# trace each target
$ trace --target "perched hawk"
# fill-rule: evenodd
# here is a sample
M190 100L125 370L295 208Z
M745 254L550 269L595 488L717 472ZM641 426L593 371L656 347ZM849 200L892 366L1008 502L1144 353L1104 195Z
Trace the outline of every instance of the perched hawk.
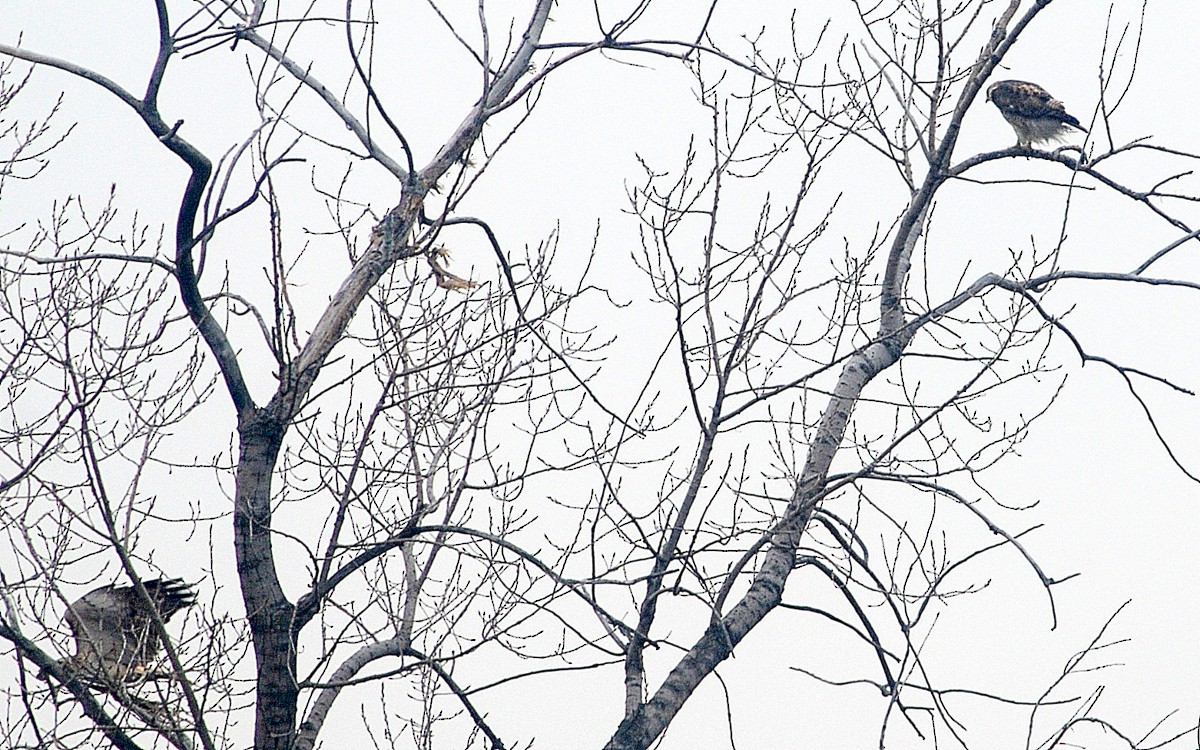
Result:
M60 665L78 676L109 682L134 682L144 678L161 645L158 634L154 631L152 612L133 586L108 585L91 591L69 606L65 618L75 637L76 651L74 655L60 661ZM191 586L180 579L160 579L142 582L154 604L164 624L176 613L194 604L197 597Z
M1016 132L1018 139L1017 148L1030 148L1034 143L1060 140L1074 128L1086 133L1077 118L1067 113L1063 104L1049 94L1046 90L1034 83L1012 80L1003 80L990 85L987 94L987 100L993 103Z

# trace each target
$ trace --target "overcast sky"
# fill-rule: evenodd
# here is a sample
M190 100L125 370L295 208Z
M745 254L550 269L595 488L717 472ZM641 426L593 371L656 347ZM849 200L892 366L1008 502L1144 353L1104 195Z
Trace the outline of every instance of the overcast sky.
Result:
M1041 526L1022 541L1050 577L1080 576L1056 588L1057 630L1036 576L1016 555L991 553L963 579L985 590L953 600L940 615L921 656L947 684L1031 701L1127 600L1104 641L1123 641L1094 658L1107 669L1073 679L1060 698L1106 686L1096 712L1138 738L1175 709L1159 740L1194 723L1200 708L1200 647L1194 634L1200 618L1199 488L1172 462L1121 377L1098 363L1082 366L1066 337L1057 336L1047 355L1055 370L1008 402L987 402L999 419L1030 415L1061 382L1066 385L1014 456L986 473L986 488L959 487L1022 512L989 505L1011 532ZM707 138L708 113L697 104L691 77L670 60L595 56L571 65L549 80L535 114L494 162L460 210L487 219L513 258L557 232L561 275L577 274L595 242L594 281L630 307L597 325L616 340L613 356L634 372L659 350L669 322L655 317L630 259L638 244L637 223L626 213L628 188L640 182L639 157L660 170L679 169L690 140ZM698 692L668 732L663 748L726 747L725 700L733 707L736 747L866 747L875 742L886 701L868 687L829 688L787 668L798 664L838 680L871 672L869 652L846 653L830 629L786 616L766 622ZM36 181L6 184L0 209L0 248L18 250L55 201L76 193L95 206L115 184L122 217L169 228L185 172L116 98L62 72L41 69L15 107L17 116L32 116L64 96L58 123L79 123ZM960 280L1009 269L1012 254L1052 244L1062 231L1068 192L1055 183L1070 177L1061 166L1017 158L988 166L941 196L922 256L922 281L931 299L943 299ZM1063 315L1090 353L1154 373L1192 390L1200 390L1200 293L1067 282L1045 299L1055 315ZM1155 0L1146 7L1140 47L1127 40L1117 71L1138 65L1132 86L1112 121L1115 144L1139 140L1198 153L1200 2ZM139 92L154 56L152 7L145 2L2 1L0 41L72 60ZM475 97L478 75L423 4L412 4L377 66L380 91L394 103L421 163L429 159ZM1086 124L1095 123L1107 23L1135 22L1143 8L1135 1L1056 0L1007 58L1000 76L1039 82ZM617 668L486 694L481 700L506 738L537 738L536 748L601 746L618 722L621 694ZM168 77L162 104L164 119L185 121L180 132L216 157L243 140L255 123L244 60L259 61L250 48L180 61ZM1071 201L1059 267L1128 272L1182 233L1129 201L1106 198L1084 180ZM830 166L821 189L843 194L833 232L853 255L877 229L890 227L904 190L894 173L863 149ZM1196 399L1135 377L1138 392L1180 465L1200 476L1200 409ZM790 13L778 3L719 4L712 34L732 52L746 52L737 39L760 32L781 55ZM299 244L332 227L309 185L327 188L340 180L339 165L313 161L284 167L296 182L296 218L286 231ZM972 747L1013 747L1025 737L1022 711L962 696L947 699L973 721ZM1014 132L981 96L965 119L958 157L1011 146ZM1187 159L1143 152L1112 160L1112 174L1138 189L1196 165ZM794 188L782 166L731 196L731 222L752 225L766 193L781 197ZM484 283L499 283L498 268L478 236L462 234L451 249L454 272ZM398 186L380 170L359 169L350 183L355 198L381 214L398 196ZM345 261L331 252L298 271L314 301L329 299ZM228 449L233 419L219 390L211 407L213 433L197 437L196 454ZM1200 280L1200 246L1192 242L1153 267L1153 276ZM689 10L677 4L647 18L645 36L694 33L695 24L672 28ZM345 136L342 127L301 97L293 113L331 140ZM301 38L292 53L320 69L335 29ZM588 34L588 16L560 7L551 39ZM597 391L619 403L638 378L612 375L598 381ZM986 539L977 521L948 520L946 533ZM820 22L799 2L798 37L812 39ZM1192 227L1200 226L1200 208L1181 202L1170 207ZM251 376L256 397L264 398L275 383L266 369ZM892 747L922 746L896 719ZM1187 178L1178 191L1200 196L1200 182ZM362 720L349 709L340 720L357 732ZM164 493L193 480L164 476ZM1103 149L1107 135L1093 132L1088 148ZM339 62L329 62L330 83L341 83ZM470 17L474 4L450 10ZM789 586L816 584L799 576ZM854 29L847 18L834 31Z

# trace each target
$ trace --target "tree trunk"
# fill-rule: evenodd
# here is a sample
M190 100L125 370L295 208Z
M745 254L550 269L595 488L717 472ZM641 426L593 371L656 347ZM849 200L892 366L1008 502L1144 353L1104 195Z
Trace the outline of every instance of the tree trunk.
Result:
M293 742L297 713L296 658L291 626L295 606L284 596L274 564L271 530L271 480L284 432L283 423L264 410L258 409L239 427L240 445L234 514L234 537L238 571L258 669L256 718L254 748L258 750L287 750Z

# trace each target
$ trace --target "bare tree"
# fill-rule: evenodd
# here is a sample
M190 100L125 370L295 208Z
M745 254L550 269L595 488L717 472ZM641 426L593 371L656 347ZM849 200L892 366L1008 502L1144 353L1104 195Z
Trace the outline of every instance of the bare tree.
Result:
M1144 138L1121 141L1120 108L1135 79L1139 27L1111 26L1100 50L1099 101L1085 145L963 153L966 119L1020 38L1048 20L1050 1L833 3L751 34L719 4L678 13L650 2L586 9L533 0L524 9L313 5L300 12L259 2L156 2L157 53L138 90L68 58L4 39L0 112L8 112L32 74L83 81L141 120L120 141L147 144L178 179L170 221L124 211L118 188L100 202L82 193L57 201L43 217L1 227L3 259L3 517L13 550L2 558L4 613L0 626L15 681L5 718L8 745L292 749L370 742L379 747L529 747L504 710L505 691L554 691L552 679L582 674L592 715L611 697L607 748L650 748L702 685L757 631L790 656L780 662L821 684L874 686L881 748L898 736L974 746L960 692L1022 717L1027 747L1060 747L1097 725L1124 739L1090 697L1068 701L1062 682L1102 661L1110 623L1033 696L949 684L929 670L924 653L936 617L957 598L978 591L989 561L1013 558L1037 575L1054 621L1056 586L1070 576L1046 570L1011 522L1016 510L989 490L985 473L1008 461L1063 388L1063 350L1119 374L1136 400L1146 385L1191 391L1149 368L1097 355L1063 317L1077 285L1200 289L1200 281L1151 275L1152 265L1198 238L1180 210L1200 198L1186 178L1194 155ZM502 160L541 117L586 95L560 100L553 85L589 63L620 64L688 86L704 122L679 162L643 156L644 176L626 185L640 249L621 261L601 231L584 251L544 225L512 238L479 194L514 173ZM164 644L162 664L119 680L72 666L62 611L89 587L123 578L150 601L142 580L182 576L207 594L183 625L150 624ZM1001 190L1010 182L1040 192L1055 230L985 274L937 260L956 244L992 241L937 208L965 190ZM1148 245L1136 270L1073 270L1063 262L1076 203L1116 201L1175 233L1169 244ZM10 124L0 200L16 178L34 178L69 131L50 104L37 119ZM825 659L778 629L815 618L836 625L870 665L850 678L824 673ZM1167 170L1140 185L1113 166L1145 155ZM569 131L539 149L552 159L589 159ZM209 108L180 118L166 102L175 81ZM508 192L536 200L538 184L509 179ZM470 271L462 247L490 260ZM1181 472L1192 471L1154 428ZM603 281L626 261L621 282Z

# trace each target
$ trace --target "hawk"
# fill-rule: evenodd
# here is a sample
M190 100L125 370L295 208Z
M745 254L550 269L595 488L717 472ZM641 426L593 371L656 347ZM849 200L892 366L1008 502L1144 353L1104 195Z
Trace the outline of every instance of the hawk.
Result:
M1034 143L1060 140L1074 128L1086 133L1077 118L1066 112L1063 103L1052 97L1047 91L1037 84L1014 80L1004 80L992 84L988 89L986 98L993 103L1016 132L1018 139L1017 148L1031 148Z
M107 585L89 592L68 607L65 620L72 631L76 642L75 654L59 662L60 666L81 677L111 682L135 682L144 678L161 645L160 638L153 626L153 611L133 586ZM175 613L194 605L197 596L192 587L181 579L160 579L142 582L164 625Z

